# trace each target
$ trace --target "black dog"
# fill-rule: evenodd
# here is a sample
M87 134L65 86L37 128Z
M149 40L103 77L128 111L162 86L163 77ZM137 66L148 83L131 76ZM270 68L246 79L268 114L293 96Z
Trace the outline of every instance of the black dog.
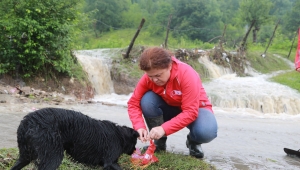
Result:
M117 163L121 154L125 153L130 155L134 152L139 134L131 128L124 126L120 126L112 122L105 120L97 120L89 117L79 112L64 109L54 108L45 108L30 113L24 117L19 126L17 132L17 138L20 156L11 170L19 170L33 161L39 170L54 170L58 168L62 161L64 155L64 151L72 157L76 161L83 164L91 166L102 166L107 170L111 169L120 170L121 168Z

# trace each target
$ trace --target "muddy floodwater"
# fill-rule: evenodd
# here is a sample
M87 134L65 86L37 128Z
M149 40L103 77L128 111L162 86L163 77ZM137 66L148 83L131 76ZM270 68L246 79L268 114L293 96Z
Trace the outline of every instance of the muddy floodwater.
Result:
M280 169L291 170L300 169L300 159L286 155L283 150L284 147L300 150L300 116L285 115L283 116L257 114L253 113L241 114L241 111L234 109L226 109L214 108L219 127L218 137L210 143L202 145L205 153L204 160L214 165L219 169L231 170L234 169L246 170L255 169ZM122 100L121 104L116 101L114 106L104 105L100 103L88 104L62 105L30 104L25 104L4 103L0 104L0 148L6 148L17 147L16 138L16 131L19 123L23 116L29 112L44 107L57 107L71 109L81 112L97 119L105 119L110 120L122 125L132 126L127 114L127 108ZM183 130L169 136L167 142L167 150L173 152L188 154L188 150L185 145L186 135L189 129L181 129ZM138 148L147 144L138 142ZM105 99L110 99L106 95ZM111 97L116 100L116 96Z
M210 61L208 56L199 57L199 62L206 66L211 76L211 80L203 85L214 107L213 108L218 124L218 137L210 143L202 145L205 155L204 160L222 170L295 170L300 169L300 159L295 157L287 156L282 149L285 147L296 150L300 149L300 93L297 91L286 86L272 82L268 79L282 72L283 71L276 72L266 75L261 74L250 68L247 68L248 74L253 76L243 77L238 77L230 71L217 65ZM105 48L97 50L87 50L81 51L76 54L84 69L89 74L89 78L92 83L97 94L94 99L95 103L91 104L56 105L36 104L16 104L13 99L6 99L7 103L0 103L0 147L5 148L16 147L16 132L19 122L25 114L34 110L45 107L57 107L71 109L81 112L97 119L105 119L110 120L122 125L132 126L127 113L126 103L131 95L117 95L113 92L109 65L110 55ZM167 151L188 154L188 150L185 145L186 137L188 133L188 129L186 128L167 137ZM291 70L294 71L294 64L286 59L278 56L276 57L281 58L291 66ZM140 147L147 145L139 142L136 146Z

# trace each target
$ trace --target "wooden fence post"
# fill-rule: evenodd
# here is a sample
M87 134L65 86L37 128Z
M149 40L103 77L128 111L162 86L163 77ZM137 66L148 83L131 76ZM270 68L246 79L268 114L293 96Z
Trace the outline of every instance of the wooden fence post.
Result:
M289 53L287 57L288 59L291 53L292 47L293 49L294 42L298 34L298 30L297 29L296 34L293 40L291 47L289 51ZM299 28L300 30L300 27Z
M142 28L145 21L144 17L143 19L142 19L137 31L136 32L132 40L131 41L130 45L129 46L125 55L124 54L124 58L129 58L129 54L131 50L135 40L137 37L141 29Z
M266 48L264 52L264 53L260 56L265 57L265 55L267 51L267 50L269 47L270 43L271 43L273 38L275 34L275 32L277 28L280 21L281 20L279 20L276 25L275 27L272 35Z
M172 17L172 15L170 15L169 18L167 29L165 41L164 46L164 48L166 48L167 50L168 46L167 48L167 43L169 31L170 28L169 27Z

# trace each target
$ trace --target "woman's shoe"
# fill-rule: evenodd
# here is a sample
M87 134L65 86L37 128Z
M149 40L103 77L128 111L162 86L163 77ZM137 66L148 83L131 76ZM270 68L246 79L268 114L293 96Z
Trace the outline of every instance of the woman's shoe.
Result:
M204 157L204 153L201 147L201 143L195 142L190 139L190 135L188 133L186 143L187 148L189 148L189 154L194 157L198 158L202 158Z

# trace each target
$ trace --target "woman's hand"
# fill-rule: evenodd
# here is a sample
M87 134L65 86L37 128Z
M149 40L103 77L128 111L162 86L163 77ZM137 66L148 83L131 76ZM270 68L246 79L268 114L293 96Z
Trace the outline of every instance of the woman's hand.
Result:
M300 67L295 70L299 72L300 72Z
M142 143L149 141L147 140L148 132L146 129L140 128L142 129L138 129L137 131L139 134L139 139L140 139Z
M161 127L163 126L159 126L152 128L150 132L149 131L148 140L152 139L156 139L155 140L159 139L165 135L165 132L163 128Z

